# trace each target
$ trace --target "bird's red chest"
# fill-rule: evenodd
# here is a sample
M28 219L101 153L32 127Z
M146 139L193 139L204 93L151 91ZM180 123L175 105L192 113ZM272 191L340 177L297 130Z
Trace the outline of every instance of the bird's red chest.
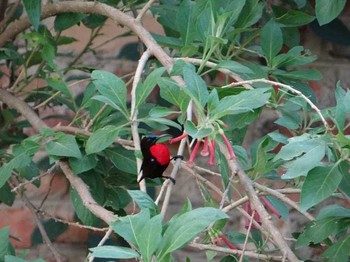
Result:
M151 155L156 159L159 164L164 165L168 165L170 161L170 152L167 146L163 144L159 143L159 144L152 145L149 150L150 150Z

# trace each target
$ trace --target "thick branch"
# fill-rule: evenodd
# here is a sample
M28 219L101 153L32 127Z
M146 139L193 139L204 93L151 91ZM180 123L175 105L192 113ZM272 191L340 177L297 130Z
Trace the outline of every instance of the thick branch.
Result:
M69 181L72 187L76 190L83 201L84 206L88 208L94 215L100 218L107 223L110 223L116 220L117 217L111 212L107 210L98 204L93 198L86 184L82 181L80 177L74 175L69 166L67 162L63 161L59 161L59 165L61 169Z
M298 262L299 260L290 248L284 239L280 232L274 225L270 218L270 216L259 199L258 195L255 191L253 185L253 181L251 180L240 166L236 159L229 161L230 157L226 147L220 143L220 149L225 155L228 160L228 164L230 169L232 173L236 173L238 175L240 182L244 189L253 207L260 216L264 227L268 230L275 241L280 250L282 254L287 254L288 260Z
M43 128L47 128L48 127L38 116L26 103L21 100L5 90L0 88L0 100L6 104L10 107L17 110L24 118L28 120L28 121L33 127L35 129L38 131Z

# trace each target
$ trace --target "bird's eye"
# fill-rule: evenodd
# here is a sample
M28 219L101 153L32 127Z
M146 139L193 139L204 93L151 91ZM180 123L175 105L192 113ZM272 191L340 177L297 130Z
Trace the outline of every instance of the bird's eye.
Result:
M155 158L151 158L150 160L151 162L155 162L157 160Z

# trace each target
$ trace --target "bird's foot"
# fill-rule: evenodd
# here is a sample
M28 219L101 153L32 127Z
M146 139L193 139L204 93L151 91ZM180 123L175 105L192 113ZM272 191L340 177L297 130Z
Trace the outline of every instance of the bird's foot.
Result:
M162 176L162 178L168 179L175 185L176 182L175 179L169 176Z
M172 157L171 160L175 160L179 159L183 160L184 158L184 156L182 155L176 155Z

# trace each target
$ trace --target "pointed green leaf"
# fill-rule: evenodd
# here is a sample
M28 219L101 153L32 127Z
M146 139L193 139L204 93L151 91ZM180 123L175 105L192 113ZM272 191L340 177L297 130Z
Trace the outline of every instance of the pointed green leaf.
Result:
M243 65L242 64L235 61L222 61L214 68L222 68L227 69L235 73L247 74L251 74L252 72L253 71L249 68Z
M139 190L128 190L128 192L132 198L136 203L139 207L141 209L148 209L150 210L152 215L154 215L158 213L158 208L157 206L147 193L143 192Z
M99 152L103 150L112 144L115 140L119 133L119 127L109 125L99 129L92 134L87 141L85 150L87 154L90 154Z
M144 228L145 222L150 220L150 214L149 209L142 209L141 212L135 215L130 215L123 217L119 217L118 220L114 221L111 225L112 229L119 235L125 239L127 241L138 248L138 238L143 228Z
M84 225L92 226L96 226L100 220L89 210L86 208L84 204L79 195L75 189L71 189L70 194L72 203L74 207L77 217L81 220Z
M325 0L316 0L315 10L317 19L320 25L321 26L326 24L330 22L336 18L344 8L345 5L347 1L345 0L331 0L333 1Z
M198 234L215 221L229 217L226 214L220 210L213 208L205 207L207 208L199 208L182 214L177 217L172 219L169 223L168 227L164 233L162 241L157 252L157 257L160 262L168 254L180 248L197 236Z
M116 147L105 150L106 155L110 158L115 167L116 167L120 170L126 172L130 174L137 174L136 160L134 152L132 150L128 150L120 146L116 146Z
M193 41L196 35L195 29L194 31L193 29L194 19L193 14L195 3L189 0L184 0L180 5L177 14L176 19L177 27L181 37L183 45L184 46L190 45Z
M327 249L321 256L322 257L328 259L325 261L332 262L347 262L349 259L350 251L349 253L350 247L350 234L347 234L345 238L337 242Z
M55 31L62 31L71 27L79 23L85 16L85 14L79 13L58 13L55 18L54 25Z
M27 1L23 1L23 5L27 13L29 19L35 30L37 31L39 27L40 22L41 6L41 0L25 0Z
M206 105L207 101L208 101L209 93L207 86L205 82L201 77L196 74L194 66L190 65L186 65L183 70L183 74L184 80L186 84L186 93L190 95L197 105L201 107L201 108Z
M56 133L54 138L45 145L46 151L49 155L66 157L70 157L81 158L82 156L78 145L74 136L65 134L63 133Z
M260 88L251 90L244 91L236 95L227 96L220 100L218 105L210 114L212 118L220 119L222 116L237 114L252 111L257 108L264 106L268 101L268 100L271 95L268 91L271 89L263 88Z
M315 244L319 243L324 240L336 231L339 218L331 217L324 219L310 222L306 227L306 228L303 233L299 236L296 244L296 248L304 247L309 245L311 242Z
M151 219L144 223L144 225L140 233L138 234L137 239L139 250L141 254L141 255L146 262L151 261L152 256L158 247L162 238L162 223L163 217L160 213L159 215L152 217Z
M282 47L283 43L283 39L282 32L280 27L274 20L270 20L262 29L261 34L261 46L264 53L269 63L271 63L274 57L278 54Z
M96 70L92 72L91 76L94 80L94 83L101 95L110 100L120 108L120 110L125 116L129 115L126 105L127 92L125 83L118 77L112 73L105 71L100 70Z
M71 167L74 173L75 174L79 174L95 168L97 164L97 160L95 155L85 155L81 158L70 158L69 161Z
M73 98L72 94L70 90L66 84L62 79L56 78L51 77L51 78L46 79L47 82L49 86L50 86L56 90L61 92L63 94L71 98L72 96Z
M302 189L301 193L301 197L300 210L304 211L317 204L328 197L336 190L340 183L342 179L342 175L341 174L336 166L327 166L325 167L317 167L310 171L305 180Z
M160 67L151 72L147 77L144 82L144 83L138 85L136 89L136 108L138 108L140 104L144 103L144 102L150 94L156 85L158 80L165 71L167 69L164 67Z
M160 87L160 96L167 101L175 105L183 112L185 112L189 103L190 99L190 98L174 81L169 78L168 78L163 77L158 80L158 83Z
M94 257L100 258L123 259L139 258L139 255L137 252L130 248L125 247L113 246L103 245L105 246L100 246L88 249L93 253L91 255Z

